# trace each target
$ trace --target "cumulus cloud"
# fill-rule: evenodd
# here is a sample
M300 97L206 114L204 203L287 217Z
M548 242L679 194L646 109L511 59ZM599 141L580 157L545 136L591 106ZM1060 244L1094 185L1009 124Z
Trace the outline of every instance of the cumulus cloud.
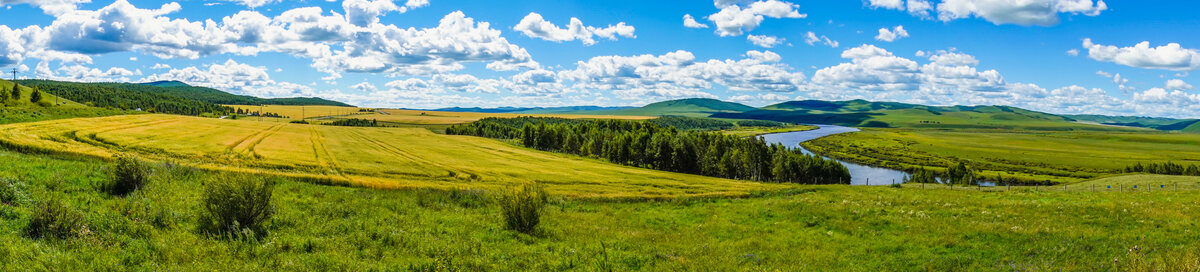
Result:
M315 96L313 90L308 86L286 82L277 82L269 76L267 67L249 65L229 59L223 63L211 64L204 67L188 67L180 69L171 69L167 72L150 75L142 79L143 82L162 81L174 80L184 82L190 85L208 87L240 94L269 97Z
M0 6L4 6L20 4L28 4L43 10L47 14L55 16L58 16L66 14L76 10L79 4L90 3L92 0L0 0Z
M1070 49L1066 51L1065 54L1069 56L1078 56L1080 52L1078 49Z
M1182 91L1193 90L1194 88L1193 86L1187 83L1180 79L1171 79L1166 82L1165 87L1166 89L1171 90Z
M706 28L710 27L707 24L699 23L693 16L689 14L685 14L683 18L683 23L685 27L692 28Z
M1182 71L1193 70L1200 68L1200 52L1195 49L1183 48L1179 43L1169 43L1163 46L1151 47L1149 42L1144 41L1130 47L1121 47L1097 44L1089 38L1083 40L1083 47L1088 50L1088 57L1097 61L1110 62L1127 66L1146 69L1156 69Z
M626 100L645 100L651 98L714 97L705 91L719 87L735 91L793 92L800 90L806 77L801 73L792 71L787 65L780 63L781 59L779 55L769 51L747 51L743 59L734 59L698 61L691 52L681 50L660 55L614 56L601 56L577 63L575 69L558 72L558 77L574 89L597 91L611 91L619 97Z
M750 31L758 27L766 17L775 18L806 18L808 14L803 14L798 11L798 5L788 2L776 0L756 1L747 5L739 4L733 1L726 1L716 0L715 5L722 10L708 16L707 19L713 22L716 26L716 33L722 37L729 36L737 36L741 35L746 31Z
M834 48L838 47L839 43L823 35L819 36L813 32L810 31L805 34L805 42L810 45L815 45L819 43Z
M877 40L888 42L892 42L898 39L903 38L909 37L908 33L903 27L898 25L891 30L884 28L880 28L878 31L878 35L874 37Z
M627 25L623 22L605 27L586 26L577 18L571 17L569 25L565 28L561 28L546 20L539 14L531 12L520 21L513 29L520 32L526 36L550 41L559 42L578 40L582 42L586 45L592 45L596 43L594 37L599 37L611 40L617 40L617 36L629 38L635 38L635 27Z
M279 0L221 0L225 2L230 2L240 4L251 8L255 8L263 6L272 3L281 1Z
M411 9L429 5L428 0L409 0L402 6L398 5L392 0L345 0L342 4L343 10L345 11L347 20L351 23L358 26L367 26L379 22L379 16L391 12L404 13ZM274 0L236 0L234 1L257 2L266 2Z
M1037 25L1042 26L1057 25L1060 21L1060 14L1096 16L1108 8L1106 3L1102 0L1095 1L1087 0L942 0L935 6L934 2L926 0L908 0L904 3L900 0L869 0L865 3L872 8L878 8L898 10L905 10L917 17L931 19L930 11L936 11L938 20L945 21L974 17L981 18L997 25L1008 24L1027 26Z
M784 42L785 39L773 36L763 35L747 35L747 40L753 44L762 47L767 48L771 48Z

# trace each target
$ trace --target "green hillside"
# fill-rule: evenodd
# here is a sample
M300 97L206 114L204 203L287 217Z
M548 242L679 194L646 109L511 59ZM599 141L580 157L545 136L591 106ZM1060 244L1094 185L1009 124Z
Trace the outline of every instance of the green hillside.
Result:
M129 85L126 87L137 89L144 91L160 93L216 104L229 105L319 105L353 107L352 106L341 102L333 101L320 98L308 98L304 97L288 98L261 98L250 96L232 94L212 88L192 86L182 82L176 81L159 81L139 84L118 84L121 85ZM138 88L135 86L146 86L155 88Z
M0 80L0 91L2 91L5 96L3 103L8 106L30 106L34 104L30 100L34 89L27 85L18 81L19 88L21 91L20 99L15 100L11 99L11 92L14 82L6 80ZM82 106L82 104L55 95L47 92L42 92L42 97L41 101L47 102L51 105L68 106Z
M110 83L86 83L64 82L44 80L20 80L20 84L27 86L39 88L44 92L96 107L114 108L130 110L143 110L149 112L187 115L220 114L232 111L230 108L220 105L176 96L154 91L160 87L132 84Z
M665 115L695 117L707 117L714 114L721 113L736 113L757 110L753 107L737 103L705 98L692 98L685 99L665 101L649 104L643 107L628 109L586 111L573 112L580 114L632 115L649 116L660 116Z
M1193 123L1193 124L1180 130L1181 132L1192 133L1200 133L1200 123Z
M862 100L838 101L827 101L808 100L786 102L768 106L758 110L735 113L718 113L711 116L721 118L756 119L795 123L828 124L862 127L935 128L953 129L992 128L1049 130L1130 130L1126 128L1110 127L1075 123L1075 120L1061 116L1006 106L929 106L891 102L873 102Z
M1174 131L1182 130L1199 122L1200 119L1178 119L1172 118L1150 117L1118 116L1090 115L1065 115L1063 116L1083 122L1089 122L1110 125L1150 128L1159 130Z

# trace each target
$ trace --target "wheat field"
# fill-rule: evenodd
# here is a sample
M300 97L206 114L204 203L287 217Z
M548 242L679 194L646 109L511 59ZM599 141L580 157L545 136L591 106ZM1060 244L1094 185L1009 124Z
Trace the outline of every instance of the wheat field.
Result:
M0 144L21 150L61 154L75 154L107 158L117 153L132 153L154 161L172 161L210 169L271 174L308 179L318 182L378 188L439 188L444 189L489 188L532 182L543 184L552 192L563 196L587 198L661 198L683 196L743 195L753 192L781 189L787 185L755 183L665 172L616 165L597 160L533 150L494 140L476 137L440 135L423 128L379 128L345 127L228 120L166 115L135 115L60 120L0 126Z

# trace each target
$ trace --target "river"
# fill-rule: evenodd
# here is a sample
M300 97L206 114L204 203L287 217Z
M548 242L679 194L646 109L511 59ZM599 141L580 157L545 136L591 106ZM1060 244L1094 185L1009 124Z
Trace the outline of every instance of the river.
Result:
M839 160L850 171L852 185L890 185L894 183L902 183L908 174L904 172L892 169L862 165ZM859 131L859 129L855 128L832 125L816 125L820 128L813 130L781 133L767 134L761 136L768 144L779 143L789 147L795 147L799 148L806 154L814 154L799 145L802 142L830 135Z

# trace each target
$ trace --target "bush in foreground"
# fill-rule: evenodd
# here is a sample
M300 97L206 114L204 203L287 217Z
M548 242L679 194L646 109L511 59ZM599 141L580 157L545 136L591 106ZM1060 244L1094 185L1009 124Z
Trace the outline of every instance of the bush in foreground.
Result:
M547 194L542 186L526 184L506 194L501 195L498 199L506 224L506 228L512 230L528 234L533 233L539 223L544 208L547 202Z
M127 195L145 186L148 182L150 175L150 169L148 165L134 157L126 155L118 155L111 170L111 179L103 188L111 194L121 196Z
M80 236L84 234L86 230L84 223L84 218L82 214L56 199L52 199L36 207L30 220L25 230L26 235L33 238L67 238Z
M201 230L211 234L223 235L232 238L260 238L267 235L267 223L275 212L272 197L275 182L262 176L243 174L228 174L226 175L216 175L208 180L202 194L199 224Z

